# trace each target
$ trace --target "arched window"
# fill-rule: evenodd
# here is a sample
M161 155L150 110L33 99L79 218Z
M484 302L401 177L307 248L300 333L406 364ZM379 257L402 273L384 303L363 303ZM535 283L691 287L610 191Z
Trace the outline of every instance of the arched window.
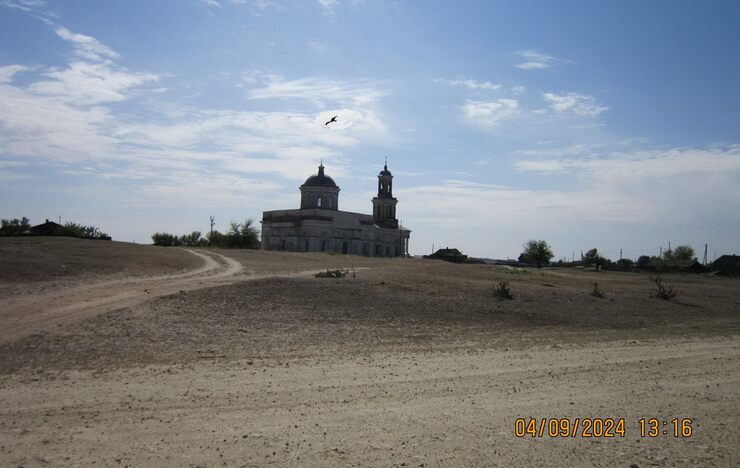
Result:
M317 206L320 207L321 207L322 203L322 199L321 196L318 196L317 201Z

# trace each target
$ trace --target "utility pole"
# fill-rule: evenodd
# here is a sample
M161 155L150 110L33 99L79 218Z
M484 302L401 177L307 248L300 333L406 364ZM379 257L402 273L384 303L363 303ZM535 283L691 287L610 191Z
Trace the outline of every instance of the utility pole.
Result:
M663 249L664 248L660 247L660 250L659 257L663 258L662 257Z
M213 228L215 224L215 220L214 216L210 216L210 230L209 239L212 239Z
M620 248L620 260L621 260L623 259L622 254L622 248Z
M708 244L705 243L705 246L703 260L703 265L706 265L707 263L707 256Z

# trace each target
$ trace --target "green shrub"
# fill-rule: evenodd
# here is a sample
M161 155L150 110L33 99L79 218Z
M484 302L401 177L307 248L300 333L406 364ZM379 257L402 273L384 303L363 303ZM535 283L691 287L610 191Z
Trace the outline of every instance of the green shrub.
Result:
M71 222L68 222L59 230L57 235L68 236L87 239L101 239L110 237L106 233L102 232L98 227L92 226L88 226Z
M175 246L179 245L179 238L173 234L167 233L161 233L157 232L151 236L154 245L159 246Z
M31 226L29 218L24 217L20 220L16 218L12 219L2 219L1 222L0 232L0 236L18 235L26 233L29 231Z

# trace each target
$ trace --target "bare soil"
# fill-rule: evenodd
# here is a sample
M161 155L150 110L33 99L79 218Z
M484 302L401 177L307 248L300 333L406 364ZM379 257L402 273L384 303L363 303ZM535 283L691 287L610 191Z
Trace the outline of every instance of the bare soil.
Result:
M737 280L695 275L667 275L662 278L679 292L671 302L651 297L654 287L649 275L569 269L517 269L413 259L375 259L335 255L163 248L61 239L42 241L0 239L0 252L14 264L12 286L0 288L0 465L242 466L337 465L449 466L464 465L735 466L740 460L740 339L740 291ZM515 418L626 418L626 436L613 438L515 437ZM692 437L641 437L638 420L642 418L692 418ZM76 257L78 266L62 280L42 276L34 265ZM340 279L316 279L312 273L329 268L348 268L350 274ZM491 290L501 281L509 281L514 300L496 299ZM604 299L590 295L595 281L605 293Z

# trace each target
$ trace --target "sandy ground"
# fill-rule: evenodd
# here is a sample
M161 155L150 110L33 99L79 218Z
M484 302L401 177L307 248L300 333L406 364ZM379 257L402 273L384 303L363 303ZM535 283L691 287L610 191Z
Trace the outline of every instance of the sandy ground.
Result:
M43 256L32 243L8 245L0 239L0 319L0 465L7 466L336 466L538 466L736 466L740 460L740 339L740 295L737 280L676 274L663 278L680 292L674 302L652 298L649 275L557 269L526 270L403 259L371 259L321 254L165 249L110 243L79 256L79 267L61 279L33 272L24 283L17 274L40 262L69 264L69 252L86 247L44 244ZM515 437L514 420L518 418L625 418L625 438ZM672 418L691 418L692 437L641 437L639 418L666 419L669 433ZM331 267L354 267L354 273L342 279L316 279L309 272ZM510 281L515 300L495 300L490 290L498 281ZM596 281L606 294L604 300L588 295ZM99 259L104 256L120 263L114 267ZM16 272L13 281L5 281L7 272ZM116 245L128 252L115 255Z

